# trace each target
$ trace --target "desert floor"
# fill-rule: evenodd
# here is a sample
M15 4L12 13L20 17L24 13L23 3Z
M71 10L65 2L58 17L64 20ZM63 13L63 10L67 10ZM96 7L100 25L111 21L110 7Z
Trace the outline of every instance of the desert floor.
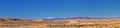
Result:
M2 22L1 20L0 24L0 28L120 28L120 19L89 19L85 20L49 20L47 21L41 20L27 21L6 21Z

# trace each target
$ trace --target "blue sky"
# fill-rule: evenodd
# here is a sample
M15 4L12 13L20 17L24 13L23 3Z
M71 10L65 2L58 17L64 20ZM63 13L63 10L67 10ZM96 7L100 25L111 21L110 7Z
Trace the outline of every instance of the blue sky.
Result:
M17 18L30 18L34 19L48 17L64 17L79 16L83 16L98 17L120 17L120 0L0 0L0 17L4 17Z

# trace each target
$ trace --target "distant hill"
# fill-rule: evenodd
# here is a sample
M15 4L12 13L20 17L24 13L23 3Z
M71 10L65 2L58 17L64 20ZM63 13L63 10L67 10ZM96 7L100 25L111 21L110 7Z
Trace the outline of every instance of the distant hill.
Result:
M4 22L5 21L32 21L28 19L23 19L17 18L0 18L0 21Z

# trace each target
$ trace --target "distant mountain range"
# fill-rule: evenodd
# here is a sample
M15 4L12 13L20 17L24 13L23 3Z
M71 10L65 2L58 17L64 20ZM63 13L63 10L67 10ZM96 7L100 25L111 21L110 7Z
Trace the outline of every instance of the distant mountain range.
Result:
M69 17L67 18L53 18L49 19L51 18L47 19L45 18L42 20L73 20L78 19L76 20L83 19L113 19L111 18L100 17Z
M114 19L114 18L105 18L105 17L67 17L67 18L54 18L54 17L43 18L42 20L81 20L81 19ZM0 21L33 21L28 19L21 19L21 18L0 18ZM41 19L40 20L41 20Z

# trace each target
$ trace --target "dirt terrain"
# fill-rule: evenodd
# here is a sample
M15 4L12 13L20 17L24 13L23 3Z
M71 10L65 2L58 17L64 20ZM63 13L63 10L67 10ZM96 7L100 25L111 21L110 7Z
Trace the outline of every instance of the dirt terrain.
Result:
M120 28L120 19L88 19L74 20L26 20L22 19L8 18L1 18L0 21L0 28Z

